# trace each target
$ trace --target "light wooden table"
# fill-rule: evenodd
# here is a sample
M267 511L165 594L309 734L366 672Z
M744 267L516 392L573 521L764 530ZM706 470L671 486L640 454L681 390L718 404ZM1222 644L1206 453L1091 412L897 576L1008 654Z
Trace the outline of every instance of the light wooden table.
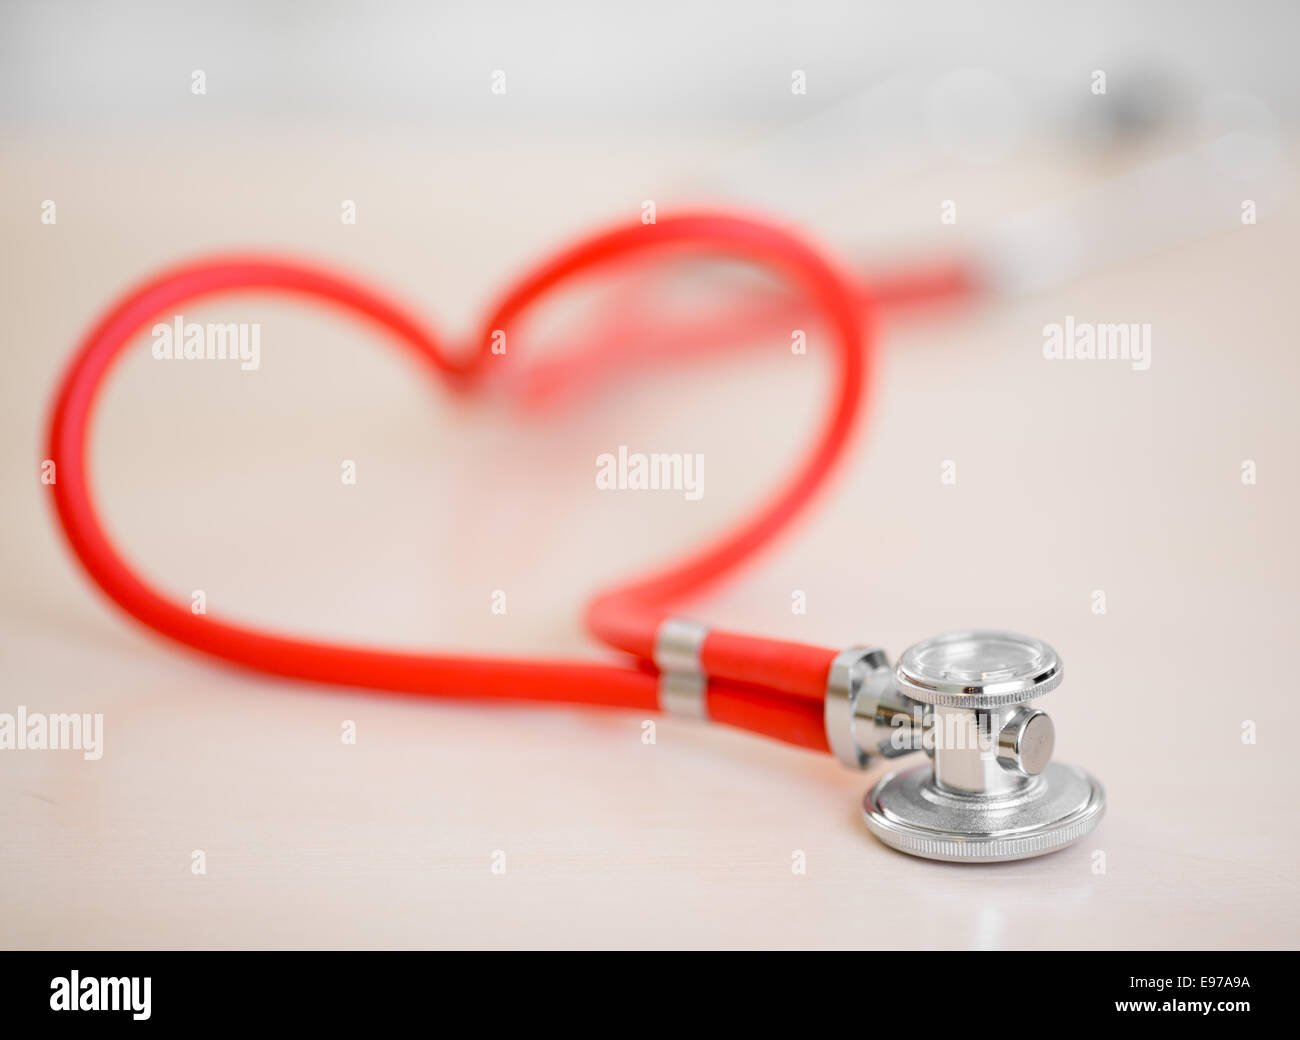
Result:
M564 235L637 208L674 165L655 140L415 143L397 134L304 134L151 138L17 136L4 159L0 545L0 711L103 712L105 754L0 751L0 944L23 947L292 946L1295 947L1300 930L1295 762L1297 593L1296 211L1268 212L1257 224L1025 299L891 322L885 330L876 398L848 464L804 524L743 578L695 607L704 619L836 647L867 638L893 650L950 627L1008 627L1047 638L1064 654L1068 678L1051 700L1060 757L1092 769L1109 789L1109 815L1080 847L1039 860L977 868L930 863L889 852L864 831L857 806L870 781L820 756L668 719L645 746L638 714L380 698L245 675L175 651L121 616L88 586L57 533L38 473L45 409L60 365L97 310L128 283L162 263L211 248L253 243L321 256L387 286L448 326L467 329L486 294ZM414 647L599 656L578 628L582 602L603 583L661 560L743 512L792 461L819 410L823 373L813 357L796 367L785 348L622 383L537 420L454 406L363 329L295 306L250 299L236 313L264 324L259 372L154 363L144 345L115 374L98 422L96 481L113 535L156 583L180 597L204 588L211 612L303 632ZM707 453L706 498L596 494L593 456L621 444ZM1042 361L1041 327L1064 318L1153 323L1152 370ZM1023 165L1013 185L996 172L965 182L965 212L977 224L1084 177L1047 154ZM932 213L941 178L902 185L884 209ZM358 461L358 485L340 485L340 459ZM358 225L340 225L340 200L358 201ZM58 224L39 224L40 200L57 200ZM1241 460L1257 461L1258 485L1241 484ZM790 614L793 589L807 592L808 615ZM957 462L957 485L939 483L942 460ZM508 590L508 614L489 611L496 588ZM197 320L228 317L234 305L212 305Z

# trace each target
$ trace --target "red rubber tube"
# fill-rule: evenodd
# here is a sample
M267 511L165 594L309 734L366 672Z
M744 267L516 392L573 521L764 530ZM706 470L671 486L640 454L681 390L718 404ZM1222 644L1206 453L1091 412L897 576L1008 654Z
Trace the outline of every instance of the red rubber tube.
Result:
M664 317L650 306L656 286L642 279L611 300L606 314L597 314L576 350L569 342L558 355L503 377L515 380L506 387L526 407L540 409L578 391L589 390L607 378L638 365L662 368L668 363L695 361L707 354L750 346L760 335L774 328L802 329L809 315L806 300L773 293L725 303L717 309L676 321ZM959 300L979 290L967 264L947 263L924 268L874 274L867 279L868 289L861 290L861 305L902 312L917 304L933 305L937 300Z
M49 430L49 457L57 465L53 494L60 522L79 561L108 597L137 620L185 646L258 671L312 681L404 693L567 702L656 710L658 676L650 662L656 628L672 602L699 592L731 572L791 522L826 478L847 440L867 382L870 311L855 288L810 247L784 230L739 217L703 213L621 228L590 237L541 264L506 294L484 323L475 353L450 356L425 325L383 295L352 280L297 261L250 256L206 260L171 268L134 289L108 310L82 341L58 389ZM87 443L97 394L114 361L141 329L178 305L233 292L274 291L326 303L375 324L459 391L471 391L482 381L493 329L506 329L546 292L602 265L673 246L760 263L782 274L825 317L836 341L836 384L828 415L803 462L752 518L678 564L597 598L588 611L588 624L597 637L639 658L631 668L572 661L406 653L287 637L199 615L154 590L123 560L102 528L88 484ZM821 699L833 651L713 631L703 649L711 719L825 752Z

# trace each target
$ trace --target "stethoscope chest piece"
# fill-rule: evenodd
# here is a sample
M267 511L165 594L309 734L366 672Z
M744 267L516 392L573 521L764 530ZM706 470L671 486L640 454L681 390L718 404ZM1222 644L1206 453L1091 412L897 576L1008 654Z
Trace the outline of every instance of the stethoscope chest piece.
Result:
M898 716L903 705L913 710L908 739L926 751L929 762L887 774L867 793L863 812L870 831L886 845L915 856L955 862L990 862L1028 858L1061 849L1091 832L1105 812L1105 793L1099 782L1081 768L1051 761L1055 733L1049 716L1028 703L1056 688L1063 676L1061 660L1052 648L1039 640L1006 632L969 631L948 633L914 646L903 654L894 673L891 715Z

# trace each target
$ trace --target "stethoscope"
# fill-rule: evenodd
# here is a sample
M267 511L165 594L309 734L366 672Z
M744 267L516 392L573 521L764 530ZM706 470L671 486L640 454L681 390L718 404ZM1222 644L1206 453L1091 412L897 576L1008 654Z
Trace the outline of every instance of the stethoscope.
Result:
M1060 657L1041 641L1004 632L952 632L905 650L894 668L881 648L856 647L843 652L716 629L672 614L671 605L725 577L794 519L831 472L852 429L871 373L871 321L880 303L952 295L971 286L961 271L923 272L891 280L882 296L860 288L796 235L763 221L704 212L622 227L584 239L542 263L506 292L482 326L474 354L448 355L432 332L402 307L356 281L298 261L251 256L210 259L168 269L129 292L105 313L83 339L59 387L49 433L57 514L73 550L93 580L126 612L167 637L196 650L266 673L332 684L406 693L573 703L658 711L741 728L835 757L856 770L917 751L925 760L884 776L867 794L863 812L868 829L885 844L912 855L966 863L1018 859L1062 849L1092 831L1103 815L1106 799L1100 783L1080 769L1051 761L1055 731L1048 715L1030 704L1061 683ZM494 331L507 330L549 291L631 258L670 251L749 261L774 272L820 313L833 340L836 380L832 398L810 449L770 498L736 528L665 569L600 595L587 609L587 626L598 639L631 656L627 666L571 661L414 654L304 640L249 628L194 612L151 588L118 554L101 525L88 484L86 459L91 413L106 373L140 330L184 304L233 292L274 291L324 302L376 325L462 394L489 383Z

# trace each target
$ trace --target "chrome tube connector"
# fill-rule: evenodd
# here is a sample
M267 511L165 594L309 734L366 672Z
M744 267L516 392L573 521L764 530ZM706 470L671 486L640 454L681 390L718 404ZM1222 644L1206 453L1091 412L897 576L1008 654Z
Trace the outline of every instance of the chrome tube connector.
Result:
M660 710L667 714L690 717L706 721L708 717L706 697L708 680L701 663L702 648L709 631L708 627L700 623L680 618L667 618L660 624L656 634L653 660L660 673L658 696Z
M878 757L891 758L922 749L922 729L923 707L900 693L886 654L880 648L854 647L840 653L834 660L829 671L824 706L824 717L828 744L839 761L850 768L865 769Z

